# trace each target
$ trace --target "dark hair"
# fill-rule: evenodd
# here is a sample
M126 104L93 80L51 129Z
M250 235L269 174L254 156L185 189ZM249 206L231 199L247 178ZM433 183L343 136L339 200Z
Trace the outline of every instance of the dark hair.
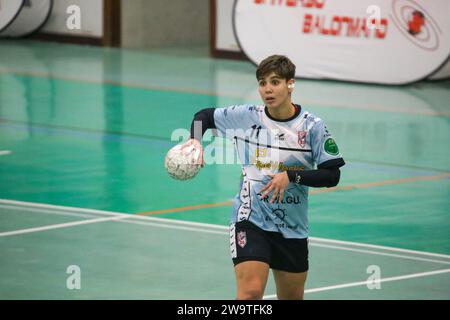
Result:
M293 79L295 76L295 71L296 67L288 57L281 55L273 55L264 59L259 65L256 71L256 76L257 80L262 78L273 72L277 75L287 80Z

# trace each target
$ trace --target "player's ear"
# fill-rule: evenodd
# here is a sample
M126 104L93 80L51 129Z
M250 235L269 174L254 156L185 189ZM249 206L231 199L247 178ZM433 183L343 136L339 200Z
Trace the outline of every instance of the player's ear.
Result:
M292 79L288 81L288 85L287 86L289 90L289 92L292 92L295 86L295 81L296 80Z

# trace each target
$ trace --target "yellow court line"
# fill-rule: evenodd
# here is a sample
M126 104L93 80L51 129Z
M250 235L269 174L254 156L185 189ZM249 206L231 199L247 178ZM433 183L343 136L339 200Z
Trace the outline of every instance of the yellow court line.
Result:
M413 182L422 181L426 181L444 179L450 177L450 173L432 176L421 176L391 180L387 180L383 181L360 184L356 184L345 186L336 187L324 189L318 189L310 191L309 195L339 191L342 191L358 189L364 189L372 187L382 186L387 185L393 185ZM152 211L137 213L137 215L141 215L143 216L177 212L194 210L214 207L229 206L233 204L233 201L226 201L222 202L207 204L203 204L183 207Z
M229 93L223 94L219 94L211 90L204 90L192 88L169 87L163 86L148 85L137 83L130 83L110 80L100 79L99 80L56 75L43 72L27 72L4 69L0 69L0 74L10 74L22 76L27 76L59 80L89 83L94 84L104 84L139 89L161 91L182 93L191 94L196 94L215 97L220 97L238 99L242 99L242 96ZM450 117L450 113L445 112L425 111L420 111L409 110L405 108L403 109L393 110L385 107L365 108L359 108L342 105L337 105L334 107L365 111L377 111L394 113L424 115L429 116ZM321 107L328 107L328 105L319 103L315 101L303 101L303 104L309 104Z
M228 206L232 204L234 202L230 201L224 201L226 202L221 202L209 204L204 204L189 206L177 208L175 208L160 210L145 212L137 213L137 215L152 215L156 214L169 213L183 211L195 210L200 209L213 207Z
M26 72L10 70L0 69L0 74L11 74L21 76L26 76L66 81L70 81L86 83L91 84L103 84L139 89L174 92L192 94L198 94L207 96L237 98L242 98L241 96L235 95L220 95L211 91L192 88L166 87L152 85L148 85L137 83L130 83L110 80L100 79L102 80L92 79L71 77L67 76L55 75L49 73L39 72Z
M335 187L327 189L322 189L312 191L308 194L314 194L332 192L340 190L344 190L363 189L371 187L389 185L401 184L406 183L420 181L424 181L444 179L450 177L450 173L446 174L431 176L421 176L415 177L390 180L360 184L357 184L339 187Z

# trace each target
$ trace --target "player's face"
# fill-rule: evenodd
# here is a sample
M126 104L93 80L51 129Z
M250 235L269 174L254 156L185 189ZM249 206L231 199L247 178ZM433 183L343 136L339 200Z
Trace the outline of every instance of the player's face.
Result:
M259 88L259 92L262 99L265 105L269 108L277 108L281 106L286 104L290 104L290 97L289 90L287 86L288 82L284 79L272 72L272 73L263 78L258 80Z

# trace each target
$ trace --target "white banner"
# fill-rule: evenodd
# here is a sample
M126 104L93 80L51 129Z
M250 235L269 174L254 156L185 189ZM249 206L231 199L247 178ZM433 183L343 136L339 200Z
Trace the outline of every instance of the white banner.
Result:
M256 64L266 57L273 54L285 54L297 65L297 77L320 79L333 79L362 82L390 84L405 84L423 79L436 72L447 60L450 55L450 0L261 0L236 0L233 11L233 23L235 36L243 52Z
M15 18L19 13L23 5L24 1L25 0L0 0L0 31L1 31L10 25Z
M52 6L52 0L26 0L23 6L19 13L12 23L4 30L0 34L0 36L21 37L32 33L37 30L45 23L49 16L51 12Z
M436 73L432 74L429 78L431 80L442 80L448 78L450 78L450 58L449 58L444 66L439 69Z

